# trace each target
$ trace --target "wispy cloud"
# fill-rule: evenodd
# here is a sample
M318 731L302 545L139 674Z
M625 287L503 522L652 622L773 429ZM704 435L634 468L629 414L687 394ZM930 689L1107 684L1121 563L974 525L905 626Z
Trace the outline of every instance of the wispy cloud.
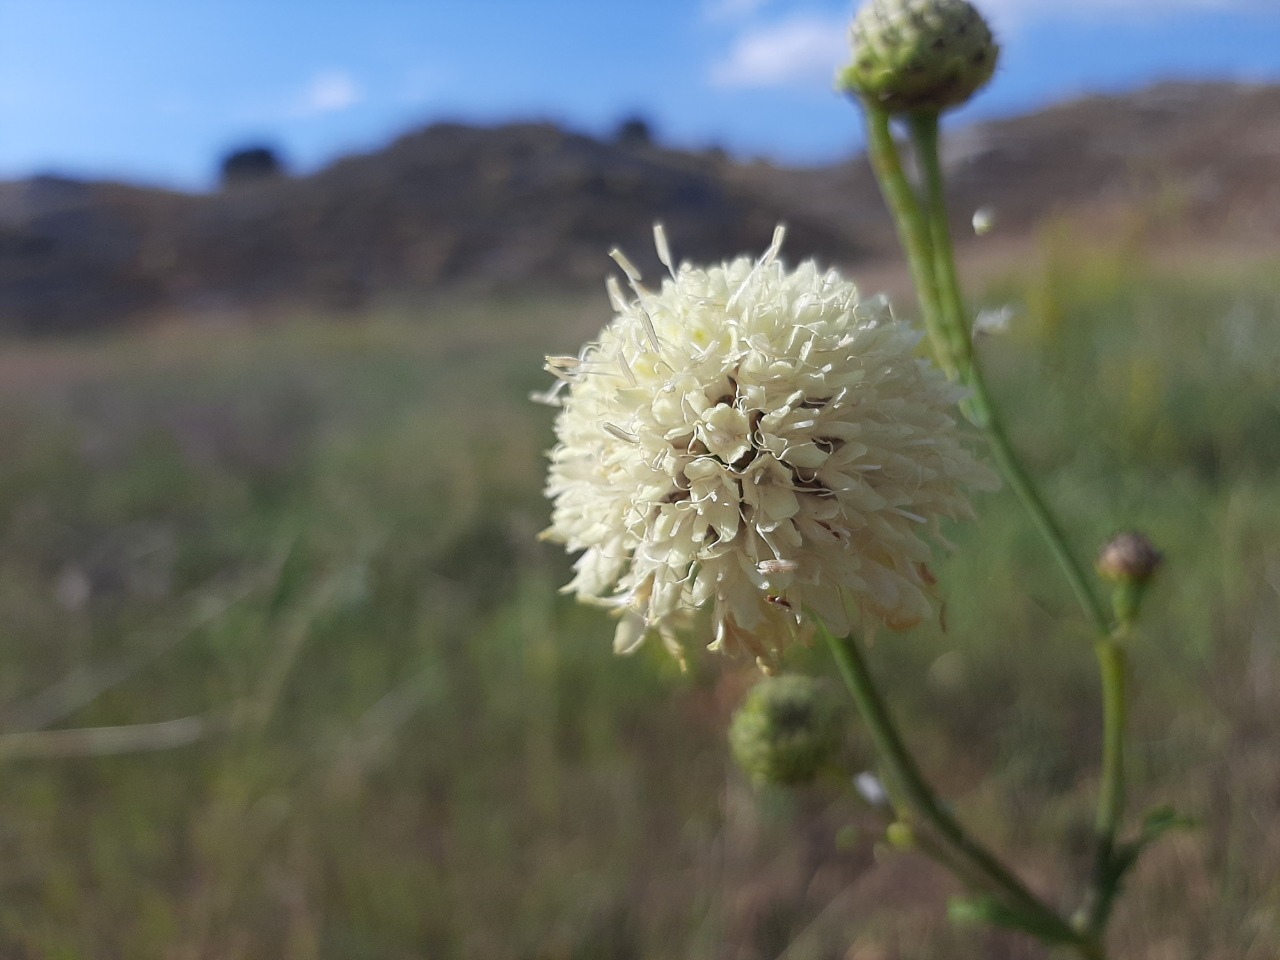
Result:
M981 9L1001 9L1033 15L1052 13L1067 15L1093 15L1102 10L1142 13L1147 12L1156 13L1179 9L1186 10L1259 10L1273 6L1269 0L1077 0L1069 6L1064 6L1060 0L982 0Z
M1275 0L1074 0L1069 4L1063 4L1061 0L980 0L980 8L998 28L1009 29L1051 17L1055 19L1088 19L1106 15L1115 15L1131 17L1162 16L1177 12L1246 12L1275 10Z
M746 88L789 86L830 88L838 66L848 57L847 34L847 19L800 14L783 21L754 25L740 34L726 56L712 65L710 77L713 84L721 87Z
M836 70L848 59L847 32L856 1L838 14L832 12L832 3L813 0L702 0L702 15L733 38L728 52L711 65L710 80L714 85L726 88L802 87L829 88ZM999 34L1012 34L1031 24L1048 20L1098 21L1108 17L1121 17L1129 20L1198 12L1275 13L1280 20L1280 0L1071 0L977 0Z
M293 113L300 117L311 117L343 111L360 102L365 97L362 89L350 73L340 70L330 70L319 73L313 77L299 98Z

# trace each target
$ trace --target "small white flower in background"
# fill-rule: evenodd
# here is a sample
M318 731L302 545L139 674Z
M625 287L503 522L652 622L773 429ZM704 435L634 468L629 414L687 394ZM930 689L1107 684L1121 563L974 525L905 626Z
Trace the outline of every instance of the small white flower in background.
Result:
M881 780L873 773L865 771L854 776L854 786L865 802L874 807L888 806L889 796Z
M996 214L994 208L990 206L984 206L977 209L972 216L972 227L975 234L979 236L984 236L992 230L996 223Z
M549 358L547 368L563 382L547 397L560 406L547 490L555 505L547 537L582 553L567 591L618 610L615 648L625 653L655 633L679 656L678 634L689 627L694 611L709 605L714 623L714 648L748 652L768 667L788 644L806 633L805 613L819 615L836 635L847 633L860 614L902 629L930 616L930 547L924 537L940 518L970 518L966 489L994 489L998 481L968 450L952 409L963 393L915 353L920 334L860 300L854 285L808 261L789 272L777 257L783 231L758 262L745 257L706 269L684 264L674 270L663 233L657 227L659 257L672 273L657 292L646 290L625 257L614 254L632 282L632 300L610 279L615 319L574 358Z
M1009 303L996 308L980 310L973 322L973 333L978 334L1002 334L1008 332L1015 315L1014 309Z

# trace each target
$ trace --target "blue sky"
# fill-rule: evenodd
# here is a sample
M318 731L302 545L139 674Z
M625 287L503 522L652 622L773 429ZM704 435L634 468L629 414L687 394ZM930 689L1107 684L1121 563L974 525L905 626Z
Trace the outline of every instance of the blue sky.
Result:
M788 162L826 162L849 154L859 142L856 113L830 91L833 72L844 61L849 0L186 0L0 0L0 179L48 171L198 189L212 185L218 156L229 148L259 141L276 146L294 170L311 170L344 153L373 149L411 128L442 118L490 123L517 118L551 118L585 132L606 133L629 113L647 116L662 140L685 146L721 145L741 155L762 155ZM997 79L966 112L969 117L1009 114L1084 92L1127 89L1170 76L1280 82L1280 0L989 0L979 4L994 22L1005 49Z

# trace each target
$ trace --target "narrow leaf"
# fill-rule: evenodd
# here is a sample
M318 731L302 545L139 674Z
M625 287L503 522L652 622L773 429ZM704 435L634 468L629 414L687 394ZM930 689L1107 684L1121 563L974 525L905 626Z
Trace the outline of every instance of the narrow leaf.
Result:
M1051 926L1038 918L1025 915L1010 908L991 895L975 897L952 897L948 904L948 918L958 925L970 925L983 923L1005 929L1015 930L1030 934L1045 944L1075 942L1075 938L1066 936L1061 927Z

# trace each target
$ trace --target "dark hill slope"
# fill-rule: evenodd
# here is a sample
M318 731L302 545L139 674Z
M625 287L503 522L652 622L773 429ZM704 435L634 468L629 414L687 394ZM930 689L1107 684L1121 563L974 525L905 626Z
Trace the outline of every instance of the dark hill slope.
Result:
M765 246L775 224L784 218L790 225L790 249L799 256L848 246L852 239L819 214L798 212L756 195L724 175L724 160L651 147L607 144L546 125L520 125L491 129L439 124L405 137L378 153L345 159L313 176L290 181L255 184L203 201L175 243L183 300L213 296L229 301L296 298L351 307L382 291L431 289L458 283L563 285L597 281L608 268L607 251L620 244L638 262L656 269L651 251L653 221L662 220L684 256L707 258Z
M656 271L651 224L663 220L681 256L706 259L766 246L777 221L790 224L788 250L795 256L856 248L856 240L820 214L791 210L724 175L729 162L715 155L604 143L542 124L482 129L450 124L427 127L375 153L347 158L309 177L255 181L207 197L43 178L0 186L0 323L10 328L39 329L105 325L135 315L174 312L218 313L290 305L332 309L360 308L376 296L412 293L452 286L579 285L600 280L609 268L608 249L619 244L640 265Z
M407 135L376 152L344 159L311 176L261 180L204 196L47 177L0 185L0 328L27 330L89 329L147 316L238 315L289 306L326 311L361 308L376 300L460 287L479 289L595 284L607 272L607 250L618 244L649 273L658 269L652 254L651 223L664 220L677 256L706 261L764 248L777 221L789 223L788 255L847 263L895 256L893 233L864 158L826 168L790 169L668 149L642 142L606 143L540 123L484 129L442 123ZM1026 116L953 130L946 140L953 206L960 236L974 208L994 204L1003 236L1017 241L1050 215L1070 217L1099 232L1138 225L1156 238L1231 243L1263 252L1280 246L1280 87L1221 84L1166 84L1125 96L1083 98Z
M981 206L993 206L1003 233L1024 234L1048 217L1061 216L1109 230L1119 219L1160 232L1154 239L1182 239L1255 245L1280 251L1280 86L1167 82L1129 95L1086 97L1050 107L1033 114L949 130L943 142L950 203L959 237L964 238L971 213ZM860 225L865 246L881 249L890 241L889 224L879 216L877 188L867 163L861 158L818 170L733 171L743 186L774 197L780 204Z

